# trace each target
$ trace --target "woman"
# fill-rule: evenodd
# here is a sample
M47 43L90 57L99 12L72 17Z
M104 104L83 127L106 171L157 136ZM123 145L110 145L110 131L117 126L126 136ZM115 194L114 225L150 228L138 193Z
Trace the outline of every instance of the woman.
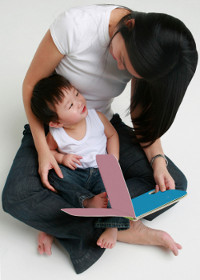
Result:
M48 171L53 168L61 178L62 174L56 161L49 151L45 137L44 126L32 114L30 104L33 87L41 78L49 76L54 70L65 77L83 94L87 101L88 107L101 111L109 118L119 134L120 142L120 163L132 198L155 187L163 191L176 188L185 190L187 185L186 178L176 166L168 159L168 164L161 145L160 138L172 124L187 87L195 71L197 62L197 53L194 40L190 32L183 23L176 19L164 14L154 14L136 13L124 7L118 7L110 5L97 5L72 9L60 16L52 25L44 37L35 55L24 80L23 87L23 94L24 104L31 130L26 125L21 146L17 154L7 180L3 194L3 209L18 219L35 228L44 232L39 235L39 246L40 252L50 254L52 240L55 236L69 253L73 264L77 273L81 273L93 264L102 254L105 250L97 247L95 243L102 230L94 228L95 219L72 217L62 213L59 209L71 206L58 195L48 181ZM118 232L118 240L124 242L135 244L159 245L168 248L176 255L181 247L167 233L146 227L139 221L131 224L128 230ZM118 115L113 115L110 107L113 98L121 93L131 78L132 84L132 95L130 111L134 126L134 131L122 123ZM148 216L149 221L161 212Z

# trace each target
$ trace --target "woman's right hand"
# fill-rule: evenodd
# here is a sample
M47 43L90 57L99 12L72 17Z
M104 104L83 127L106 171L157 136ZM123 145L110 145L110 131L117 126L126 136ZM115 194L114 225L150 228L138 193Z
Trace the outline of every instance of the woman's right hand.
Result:
M39 155L38 156L39 167L38 171L42 182L45 187L54 192L57 192L53 186L51 186L48 180L48 176L49 170L54 169L57 175L61 178L63 178L63 176L58 164L55 158L50 151L48 152L43 153Z

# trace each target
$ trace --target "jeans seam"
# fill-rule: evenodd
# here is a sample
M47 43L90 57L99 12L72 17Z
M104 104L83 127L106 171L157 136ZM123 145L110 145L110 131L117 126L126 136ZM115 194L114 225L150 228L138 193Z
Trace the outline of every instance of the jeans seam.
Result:
M107 222L100 223L96 222L98 223L95 223L95 228L129 228L129 223L126 225L125 225L121 223L105 223Z
M91 177L92 179L94 171L94 168L91 167L90 169L89 167L89 175L85 184L85 188L86 187L90 184Z

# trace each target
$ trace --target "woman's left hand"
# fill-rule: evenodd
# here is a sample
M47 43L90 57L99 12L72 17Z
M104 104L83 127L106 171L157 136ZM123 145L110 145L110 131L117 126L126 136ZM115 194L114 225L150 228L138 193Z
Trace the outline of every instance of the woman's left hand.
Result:
M162 192L167 190L170 189L175 189L175 184L174 180L169 173L166 166L165 162L157 160L154 165L153 168L154 174L154 178L156 183L155 192L162 191Z

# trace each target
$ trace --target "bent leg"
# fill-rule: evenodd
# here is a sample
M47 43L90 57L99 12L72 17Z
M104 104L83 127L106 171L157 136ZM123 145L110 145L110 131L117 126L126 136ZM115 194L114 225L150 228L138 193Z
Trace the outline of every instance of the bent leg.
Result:
M5 185L2 196L3 209L17 219L39 230L56 237L59 241L63 245L70 255L72 262L77 273L81 273L92 265L103 254L104 249L99 248L96 244L97 239L103 230L94 228L95 218L81 218L68 215L60 210L61 208L72 207L60 196L43 187L38 174L37 154L29 128L27 126L24 134L25 134L20 148L17 153L12 166Z
M66 202L67 202L74 207L78 208L83 207L83 203L85 199L89 199L95 196L94 195L89 189L88 189L84 187L87 180L89 176L87 168L86 170L80 169L72 170L65 166L61 165L60 164L60 168L62 172L63 176L63 178L58 177L58 176L53 169L49 173L49 179L50 183L58 192L58 194L62 196Z
M95 227L98 228L104 228L102 229L109 228L118 228L118 230L122 230L130 228L129 227L129 220L125 218L121 217L100 217L102 218L98 218L97 222L95 223ZM104 185L100 174L99 169L96 169L91 179L92 179L90 183L91 183L91 191L96 194L99 193L105 192L106 190ZM109 202L107 207L110 208L110 204Z

